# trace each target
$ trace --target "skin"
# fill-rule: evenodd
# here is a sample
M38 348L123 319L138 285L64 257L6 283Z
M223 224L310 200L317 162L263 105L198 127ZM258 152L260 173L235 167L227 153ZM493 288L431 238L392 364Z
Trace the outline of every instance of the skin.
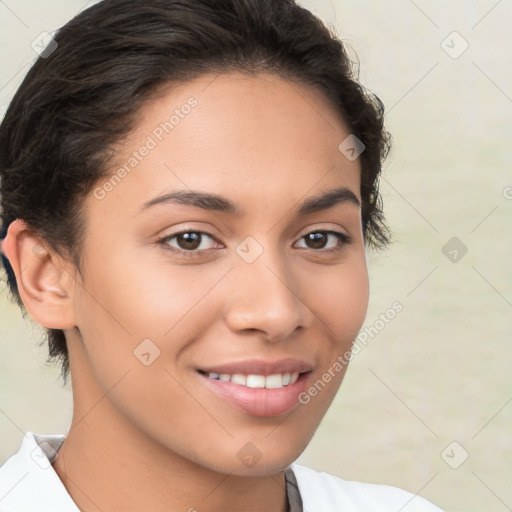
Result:
M368 280L360 208L348 201L309 215L297 216L297 207L303 200L337 187L348 187L360 201L360 163L346 159L337 147L350 133L330 103L317 90L269 74L247 75L233 73L203 77L170 89L143 107L138 125L120 149L113 174L168 115L194 95L199 104L119 183L100 201L91 192L83 204L86 223L81 274L18 219L10 227L3 247L16 273L21 296L31 316L42 325L65 330L69 348L74 402L73 422L53 467L81 511L152 511L288 510L283 470L303 452L340 386L346 366L306 405L298 404L288 413L267 417L248 415L211 391L197 372L198 367L254 358L270 360L292 357L312 363L308 383L315 383L351 345L364 321L368 302ZM164 193L186 189L205 191L229 198L246 212L242 218L174 203L158 204L141 212L141 205ZM201 240L199 257L171 253L169 246L185 252L188 246L177 238L162 244L157 240L184 230L211 232ZM136 347L147 337L160 349L160 355L147 367L133 354ZM235 250L250 235L264 250L250 265ZM351 243L344 245L330 234L316 247L303 236L328 229L350 235ZM248 468L236 454L250 441L262 458Z

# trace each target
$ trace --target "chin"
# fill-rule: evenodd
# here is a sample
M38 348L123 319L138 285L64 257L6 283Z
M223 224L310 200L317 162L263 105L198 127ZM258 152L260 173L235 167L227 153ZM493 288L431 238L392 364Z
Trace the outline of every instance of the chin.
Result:
M243 477L267 477L282 472L292 463L297 459L300 453L291 455L287 454L280 454L280 456L269 460L261 458L253 465L244 465L243 463L225 464L210 469L212 469L220 473Z
M266 477L283 471L299 457L309 443L313 434L305 435L297 439L297 433L287 429L287 441L283 442L282 435L272 440L272 434L259 440L244 442L240 448L238 442L236 448L232 446L226 446L224 453L219 455L215 463L215 470L222 473L248 477ZM225 462L219 465L219 459Z

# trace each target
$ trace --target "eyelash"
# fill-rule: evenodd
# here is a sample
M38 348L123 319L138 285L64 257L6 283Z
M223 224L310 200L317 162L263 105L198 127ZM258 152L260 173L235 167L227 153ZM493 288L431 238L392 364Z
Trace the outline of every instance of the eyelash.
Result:
M216 241L216 237L206 231L194 230L184 230L162 238L156 242L165 246L165 249L185 257L196 257L201 255L208 251L208 249L183 250L177 249L168 245L168 242L180 235L190 233L194 233L202 235L206 235ZM341 232L330 230L320 230L315 230L305 234L299 240L303 239L307 236L314 233L321 233L333 235L337 238L339 243L337 247L328 249L308 249L314 252L327 253L337 252L343 249L344 246L352 243L352 238L348 235Z

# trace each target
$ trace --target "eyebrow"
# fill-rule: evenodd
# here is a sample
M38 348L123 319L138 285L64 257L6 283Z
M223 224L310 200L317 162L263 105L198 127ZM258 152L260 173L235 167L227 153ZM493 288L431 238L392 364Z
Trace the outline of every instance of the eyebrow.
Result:
M173 203L200 208L205 210L216 211L238 217L242 217L245 213L236 203L220 195L198 191L190 190L181 190L159 196L143 204L142 209L143 211L155 205L165 203ZM326 210L340 204L348 203L360 208L361 204L359 200L352 190L346 187L338 187L308 199L301 203L298 208L298 215L306 215L321 211Z

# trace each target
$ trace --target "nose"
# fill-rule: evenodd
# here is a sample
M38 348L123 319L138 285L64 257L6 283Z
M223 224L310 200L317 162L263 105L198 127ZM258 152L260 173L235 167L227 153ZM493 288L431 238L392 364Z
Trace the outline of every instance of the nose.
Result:
M279 257L273 257L266 250L255 262L248 263L242 260L237 261L230 277L230 287L228 291L229 300L225 315L226 322L231 330L240 333L244 331L261 333L267 341L275 342L285 339L293 335L298 330L308 327L311 323L312 313L297 289L299 284L291 269L287 269Z

